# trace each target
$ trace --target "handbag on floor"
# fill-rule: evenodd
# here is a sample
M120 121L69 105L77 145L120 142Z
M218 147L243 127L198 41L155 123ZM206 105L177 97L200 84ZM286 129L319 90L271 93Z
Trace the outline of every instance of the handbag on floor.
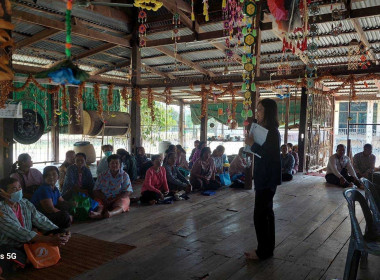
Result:
M231 184L231 181L229 173L225 172L220 174L219 175L220 181L222 186L227 186Z
M33 265L36 269L49 267L54 265L57 264L61 257L60 256L60 252L58 246L52 246L51 244L43 243L34 243L32 244L24 244L24 249L26 253L28 259Z

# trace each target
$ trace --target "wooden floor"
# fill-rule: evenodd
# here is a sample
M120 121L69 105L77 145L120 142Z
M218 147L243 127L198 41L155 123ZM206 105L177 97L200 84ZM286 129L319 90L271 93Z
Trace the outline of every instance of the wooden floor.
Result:
M258 263L247 263L243 255L243 251L257 247L253 221L254 191L226 189L221 190L214 196L209 197L194 193L190 200L176 202L172 205L134 206L129 212L110 219L72 226L72 231L110 241L138 246L134 250L96 269L79 276L75 279L207 279L331 279L342 279L350 231L350 222L347 207L340 188L326 187L324 178L301 175L297 175L294 181L280 185L275 196L276 234L276 248L274 258ZM358 279L380 279L380 258L369 256L369 269L359 271ZM359 220L363 223L362 214ZM141 191L136 187L137 194Z

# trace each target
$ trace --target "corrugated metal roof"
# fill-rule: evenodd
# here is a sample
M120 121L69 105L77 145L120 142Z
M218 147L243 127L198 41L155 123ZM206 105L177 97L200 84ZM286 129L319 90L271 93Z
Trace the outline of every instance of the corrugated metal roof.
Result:
M54 61L42 58L40 58L32 56L23 55L17 54L13 54L11 58L15 61L29 63L39 65L47 65L53 63Z
M159 51L154 48L142 48L141 51L141 56L142 58L146 57L157 56L163 55L162 52Z
M64 45L57 44L50 41L39 41L31 45L33 47L48 50L52 50L63 53L65 50L65 49ZM82 48L77 47L73 45L71 49L72 55L76 55L81 53L82 52L83 52Z
M364 30L369 29L375 28L379 28L380 26L380 16L373 16L375 17L371 17L359 18L359 21Z
M15 29L14 31L19 33L29 35L31 36L36 34L44 30L45 30L45 28L38 25L36 25L24 22L15 21L13 22L15 25Z
M197 61L205 59L223 58L225 57L224 53L219 50L210 50L206 51L203 51L191 53L181 54L181 56L192 61Z
M76 36L77 35L73 35L71 36L72 40L72 44L77 46L81 46L89 49L101 46L102 45L105 43L99 40L92 40L88 38L84 37ZM64 32L60 32L50 37L50 40L57 41L62 43L66 43L66 35Z
M165 56L160 56L162 57L148 58L143 60L144 63L150 66L156 65L167 64L171 64L175 62L175 59L171 57Z
M379 6L379 4L380 4L378 0L366 0L362 1L352 2L352 9L357 9L371 7L375 6Z
M107 55L104 53L100 53L93 55L87 58L89 58L94 59L107 62L114 63L120 62L120 58L115 57Z
M150 40L155 40L168 38L172 38L172 31L163 31L165 32L160 32L151 34L147 34L147 39ZM188 28L181 28L179 32L179 36L184 36L193 34L192 33L192 31Z
M201 27L203 32L210 32L214 31L223 30L223 22L215 22L213 23L207 24L203 24Z
M108 53L123 57L128 58L132 57L131 56L131 49L126 47L118 46L116 47L108 50L104 53Z
M24 11L43 17L52 19L60 21L64 21L64 15L66 8L66 4L62 1L56 1L54 5L51 5L52 2L48 1L44 2L31 0L14 0L14 2L24 4L32 7L32 9L22 6L15 4L12 8L17 10ZM83 20L103 26L128 33L130 33L131 29L128 23L123 21L117 20L112 17L108 16L104 16L98 13L94 14L91 10L76 6L72 11L72 16L76 17Z

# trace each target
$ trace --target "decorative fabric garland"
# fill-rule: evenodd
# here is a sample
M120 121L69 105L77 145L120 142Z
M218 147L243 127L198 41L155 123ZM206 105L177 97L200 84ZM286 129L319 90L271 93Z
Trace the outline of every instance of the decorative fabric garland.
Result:
M168 106L169 105L171 104L173 99L171 95L172 95L171 88L167 87L168 88L165 88L164 92L165 98L165 102Z
M113 90L114 86L113 84L109 84L108 87L107 100L107 104L108 106L112 106L113 102Z
M147 102L148 107L150 110L150 114L152 122L156 121L155 120L154 103L154 97L152 89L149 86L147 90L148 96L147 95L148 104Z
M84 101L83 98L84 91L86 84L87 83L83 82L79 85L78 90L78 100L79 102L83 102Z
M121 91L121 97L123 98L124 102L124 106L127 108L129 106L129 102L130 96L129 90L125 85Z
M135 89L135 93L134 100L140 108L141 106L141 89L137 87Z
M103 108L102 101L100 95L100 85L99 83L95 83L94 85L94 89L93 93L95 98L97 101L97 111L100 116L102 116L103 112Z

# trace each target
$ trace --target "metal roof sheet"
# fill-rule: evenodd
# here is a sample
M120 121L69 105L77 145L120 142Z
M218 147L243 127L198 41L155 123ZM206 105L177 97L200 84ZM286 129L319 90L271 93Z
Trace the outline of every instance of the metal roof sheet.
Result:
M159 51L154 48L142 48L141 51L141 56L142 58L146 57L157 56L163 55L162 52Z
M105 43L99 40L92 40L88 38L74 35L71 36L72 40L72 44L77 46L81 46L89 49L93 48L98 47L105 44ZM55 34L50 37L50 40L57 41L62 43L66 43L66 34L65 32L61 32L56 34Z
M181 56L192 61L197 61L205 59L224 58L225 56L225 54L219 50L207 50L209 51L204 51L191 53L181 54Z
M148 58L143 60L144 63L150 66L156 65L167 64L171 64L175 62L175 59L171 57L165 56L159 56L161 57Z
M150 40L156 40L161 39L172 38L172 30L168 31L159 32L151 34L147 34L147 39ZM179 29L179 36L184 36L193 34L192 33L192 31L188 28L183 28Z
M18 21L13 21L11 22L15 24L15 28L14 31L19 33L29 35L31 36L36 34L44 30L45 30L45 28L41 26L32 24L26 22Z
M128 58L132 57L131 56L131 49L126 47L118 46L116 47L108 50L104 53L108 53L123 57Z
M38 41L31 45L33 47L48 50L52 50L63 53L65 50L65 49L64 45L62 45L55 43L51 41ZM82 52L83 52L82 48L73 45L71 49L72 55L76 55L81 53Z

